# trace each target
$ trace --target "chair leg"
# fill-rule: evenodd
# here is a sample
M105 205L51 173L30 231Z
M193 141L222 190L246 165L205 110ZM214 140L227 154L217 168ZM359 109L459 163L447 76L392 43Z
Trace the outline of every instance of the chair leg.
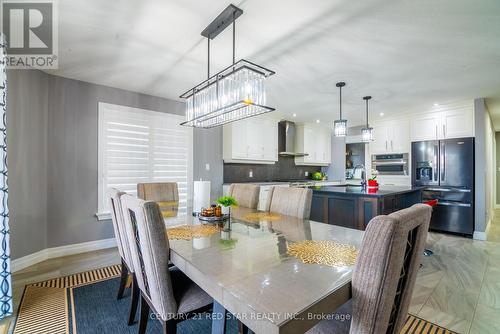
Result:
M248 334L248 327L244 325L241 321L238 320L238 332L241 334Z
M118 300L122 299L127 281L128 275L128 270L124 262L123 257L121 260L121 269L120 284L118 292L117 297Z
M171 320L167 321L162 321L163 333L164 334L176 334L177 332L177 322L174 320Z
M140 291L135 274L133 272L132 277L132 293L131 304L129 314L128 325L131 326L135 321L135 316L137 312L137 308L140 295Z
M141 294L141 299L140 318L139 325L138 334L145 334L148 321L150 308L148 304L142 295Z

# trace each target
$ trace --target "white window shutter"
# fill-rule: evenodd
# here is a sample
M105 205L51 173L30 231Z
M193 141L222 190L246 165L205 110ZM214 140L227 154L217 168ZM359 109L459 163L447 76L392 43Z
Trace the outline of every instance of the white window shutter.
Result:
M177 182L179 190L179 197L180 203L179 212L186 212L188 202L191 197L192 177L192 129L179 125L185 118L178 115L103 103L99 103L99 122L98 173L99 177L98 216L109 211L106 197L107 189L113 187L136 196L137 183L146 182Z

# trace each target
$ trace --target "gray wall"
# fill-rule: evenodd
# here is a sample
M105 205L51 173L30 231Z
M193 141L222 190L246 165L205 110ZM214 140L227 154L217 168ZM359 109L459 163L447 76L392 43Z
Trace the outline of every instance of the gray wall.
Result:
M493 213L491 209L491 200L493 189L492 184L488 184L492 174L491 167L488 162L492 159L493 152L491 142L492 138L489 138L492 127L491 120L483 98L479 98L474 100L475 132L475 220L475 231L480 232L485 232L487 224Z
M211 181L211 197L212 201L221 196L222 196L223 172L222 126L217 128L207 129L194 129L193 138L194 151L193 164L193 179L198 180ZM209 163L209 171L206 170L206 164Z
M8 70L7 115L8 173L11 244L11 254L14 259L40 250L46 247L47 237L47 136L48 114L48 75L42 72L25 70L19 71Z
M496 132L495 136L496 138L496 204L500 206L500 132Z
M170 100L122 90L55 76L49 76L48 159L49 163L47 180L48 184L48 226L47 247L53 247L113 237L113 230L110 221L97 221L95 217L97 210L97 158L98 102L110 103L183 115L184 107L182 103Z
M329 180L345 182L345 174L346 152L346 148L345 137L335 137L332 132L331 139L331 143L332 153L331 155L332 159L332 163L327 167L323 167L323 172L327 173Z
M178 114L184 113L184 103L50 75L38 71L21 70L8 72L9 87L8 124L9 133L10 193L12 244L12 257L17 258L47 248L114 237L111 221L97 221L95 214L97 210L97 136L98 120L97 107L98 101ZM194 134L194 179L204 178L215 181L214 191L222 194L222 136L219 130L210 131L196 130ZM205 166L205 160L210 162L211 170L207 173L199 168Z

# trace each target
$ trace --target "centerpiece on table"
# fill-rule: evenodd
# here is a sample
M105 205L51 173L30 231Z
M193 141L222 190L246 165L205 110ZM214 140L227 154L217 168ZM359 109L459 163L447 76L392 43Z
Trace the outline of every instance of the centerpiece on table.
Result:
M379 184L377 180L376 181L376 176L371 177L373 178L368 179L367 184L368 182L368 193L376 193L378 190Z
M231 207L234 207L238 205L238 204L235 198L231 196L223 196L219 198L218 198L216 202L220 205L222 206L222 213L228 215L228 219L227 230L231 230Z

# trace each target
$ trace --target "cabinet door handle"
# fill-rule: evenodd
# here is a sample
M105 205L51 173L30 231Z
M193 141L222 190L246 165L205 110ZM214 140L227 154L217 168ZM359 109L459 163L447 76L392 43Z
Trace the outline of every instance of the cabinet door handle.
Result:
M388 143L386 139L385 144L385 148L387 151L388 147Z
M435 129L435 134L437 140L438 138L438 127L436 124Z
M391 140L391 150L394 150L393 145L393 140Z
M443 137L446 137L446 126L444 123L442 127L443 127Z

